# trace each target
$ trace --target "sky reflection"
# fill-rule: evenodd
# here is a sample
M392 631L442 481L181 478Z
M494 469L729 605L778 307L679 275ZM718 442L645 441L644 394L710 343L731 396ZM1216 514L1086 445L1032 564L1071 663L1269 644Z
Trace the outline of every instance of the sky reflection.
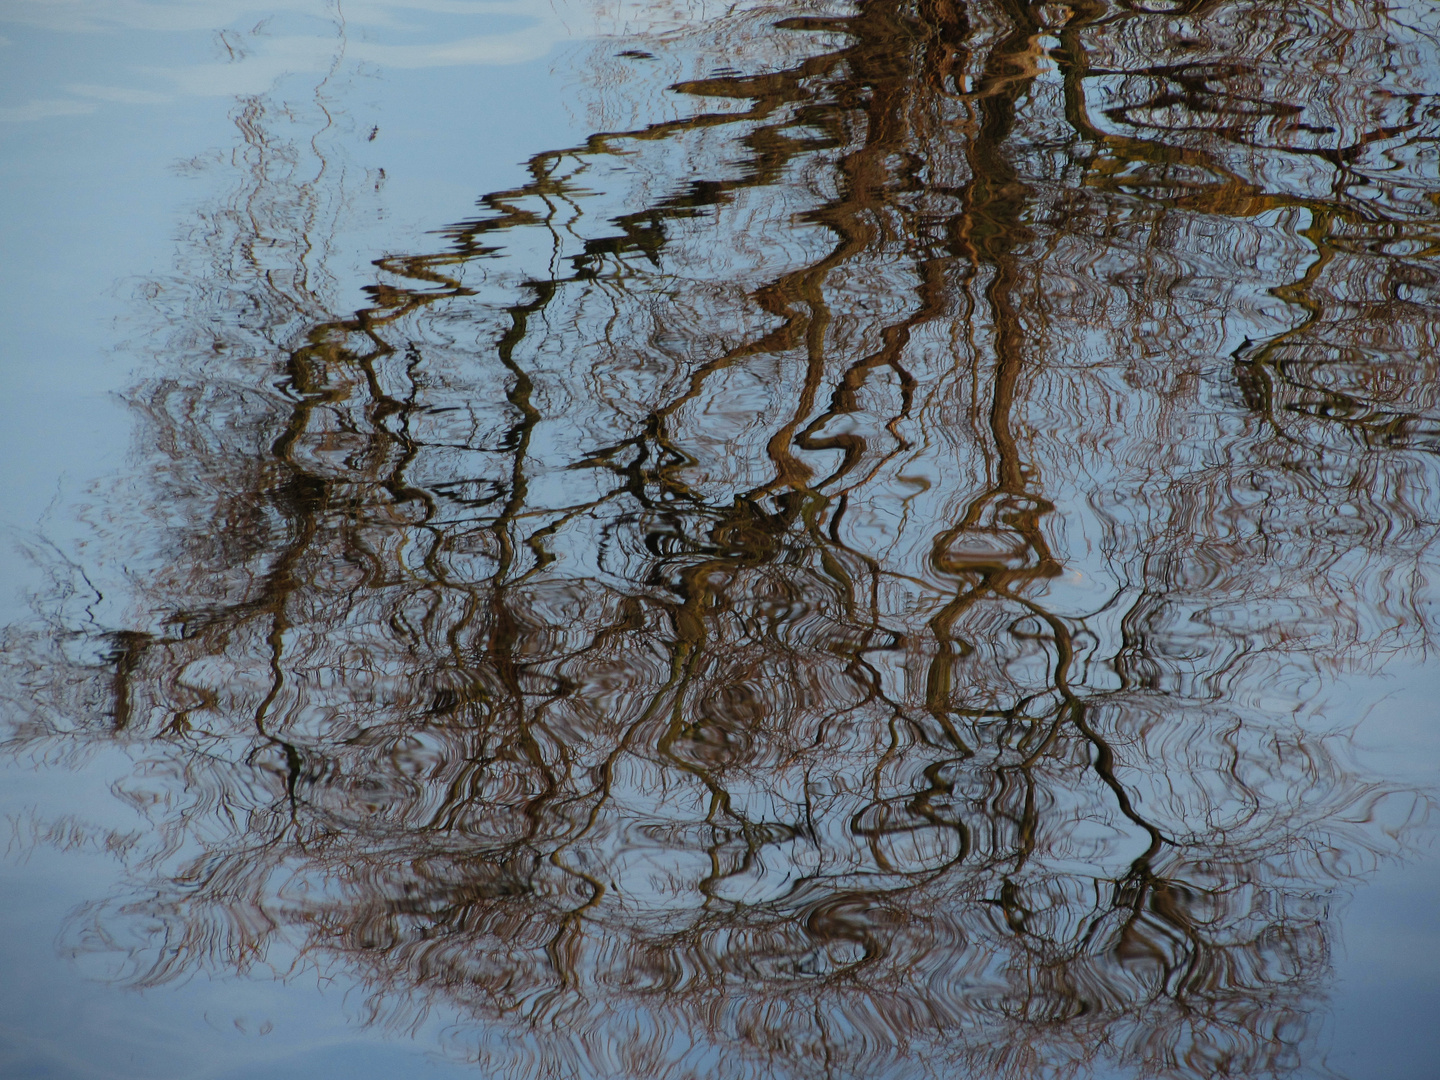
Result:
M143 271L128 303L130 456L67 511L83 523L68 544L34 545L33 612L5 630L5 743L16 766L67 777L76 798L17 800L16 851L110 860L115 869L71 890L61 947L88 974L156 997L190 980L343 984L366 1037L406 1037L504 1076L1317 1076L1348 1045L1331 1031L1343 911L1358 888L1422 850L1431 795L1425 776L1383 756L1426 706L1414 696L1433 643L1437 505L1436 40L1412 9L1249 3L917 6L877 0L852 7L531 11L439 3L293 13L210 41L224 62L176 65L159 95L234 95L228 146L181 167L207 186L182 216L173 269ZM539 144L515 181L484 193L473 212L361 242L394 199L381 158L416 122L376 122L365 86L434 68L530 61L581 35L555 71L584 136ZM73 7L43 27L23 4L7 16L36 34L150 35L164 18L248 21L249 8ZM12 108L91 101L103 72ZM1374 727L1387 679L1405 686L1403 718ZM275 1028L247 1013L229 1026L259 1041Z

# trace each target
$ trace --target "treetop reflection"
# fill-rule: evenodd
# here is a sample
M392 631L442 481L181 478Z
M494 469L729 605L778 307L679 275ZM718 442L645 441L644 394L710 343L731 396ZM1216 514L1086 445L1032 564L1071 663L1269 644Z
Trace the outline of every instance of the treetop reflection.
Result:
M315 261L342 189L277 130L275 103L250 98L237 113L244 175L193 229L182 283L155 302L166 333L134 394L142 450L133 479L96 522L138 572L124 625L92 626L78 592L8 638L13 752L59 756L117 743L136 760L126 797L148 809L155 834L129 858L126 889L74 918L81 946L118 954L138 986L287 955L362 979L378 1021L403 1025L430 1008L460 1017L462 1047L501 1076L1070 1076L1105 1062L1141 1076L1265 1076L1313 1066L1338 899L1352 876L1394 848L1395 793L1351 767L1342 725L1320 707L1330 679L1428 644L1427 579L1436 557L1440 38L1428 7L1217 0L1054 4L869 1L734 9L684 30L605 41L593 64L596 113L625 113L623 64L681 63L681 115L533 158L525 187L489 195L436 253L383 258L365 310L336 316Z

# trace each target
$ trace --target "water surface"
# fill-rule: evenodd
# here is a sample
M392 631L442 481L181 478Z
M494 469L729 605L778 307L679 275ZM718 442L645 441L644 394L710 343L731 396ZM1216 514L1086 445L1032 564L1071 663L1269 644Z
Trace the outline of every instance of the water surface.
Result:
M1440 551L1440 17L1429 4L1243 2L913 3L873 0L685 9L398 4L234 15L208 62L174 65L163 93L215 102L179 170L204 193L154 212L172 223L154 258L111 249L123 287L106 347L130 444L28 526L24 605L5 632L3 709L13 802L10 888L67 898L31 921L53 937L9 966L71 965L46 1002L84 1002L81 1040L24 1015L7 1037L17 1075L149 1075L229 1046L245 1076L417 1069L421 1051L468 1075L526 1078L1427 1076L1434 1059L1435 872L1427 823L1436 763L1433 574ZM81 85L6 114L22 147L36 124L83 122ZM119 1000L152 1028L115 1035L151 1063L107 1061L92 1017ZM487 136L528 156L487 188L461 148ZM159 33L139 18L130 27L41 25L28 33L140 35ZM187 986L219 1002L198 1029L175 1001ZM34 336L70 333L55 289ZM312 1044L272 1032L305 1015Z

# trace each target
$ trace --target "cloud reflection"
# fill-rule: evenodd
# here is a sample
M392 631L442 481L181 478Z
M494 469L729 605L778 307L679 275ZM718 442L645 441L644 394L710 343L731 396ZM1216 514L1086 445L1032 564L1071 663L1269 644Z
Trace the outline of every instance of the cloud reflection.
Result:
M106 62L112 86L62 87L78 97L123 104L155 104L170 95L227 96L265 93L284 77L330 72L338 63L381 70L516 64L543 58L560 43L613 30L627 22L626 6L508 0L485 2L429 0L390 0L380 3L339 4L305 0L288 3L208 2L137 3L84 0L65 4L20 0L0 10L0 21L19 26L36 47L63 48L43 39L52 35L146 36L202 33L213 37L215 61L171 66L126 64L123 54ZM93 106L59 97L4 106L3 118L16 122L92 112ZM144 86L118 85L138 77L144 78Z
M321 153L287 102L243 102L233 189L198 216L176 275L147 292L157 322L150 365L132 393L143 463L94 512L129 590L99 607L100 550L6 640L13 752L64 762L111 744L135 756L117 795L151 817L122 887L75 916L70 940L143 988L207 967L250 972L280 956L363 980L375 1022L403 1030L430 1010L453 1017L458 1048L505 1077L1074 1076L1103 1066L1146 1077L1285 1076L1315 1067L1339 902L1424 805L1357 769L1324 694L1339 674L1431 649L1440 498L1434 142L1435 48L1364 6L1208 0L1166 6L864 3L850 9L736 10L673 35L660 8L650 30L596 49L588 70L599 113L668 92L669 76L617 76L683 54L687 111L536 155L522 187L490 194L431 249L381 258L364 309L333 311L315 259L346 190L343 169L298 167ZM1338 41L1342 73L1275 59L1318 55Z

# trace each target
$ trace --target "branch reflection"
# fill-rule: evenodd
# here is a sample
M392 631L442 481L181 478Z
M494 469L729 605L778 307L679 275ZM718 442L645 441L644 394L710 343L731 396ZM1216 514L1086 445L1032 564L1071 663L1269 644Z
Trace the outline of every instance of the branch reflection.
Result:
M136 587L132 623L97 636L68 616L13 646L17 750L61 754L104 741L128 748L156 835L126 889L78 917L86 947L120 952L141 987L208 965L244 969L288 949L370 987L375 1020L403 1025L430 1008L464 1016L466 1049L503 1076L1043 1076L1109 1062L1146 1076L1271 1075L1310 1065L1333 937L1333 900L1395 841L1380 825L1391 792L1350 767L1340 726L1317 705L1333 677L1427 643L1423 588L1437 555L1437 39L1418 9L1339 3L865 0L843 13L755 8L607 51L690 63L689 114L533 158L525 187L488 196L436 253L383 259L368 308L336 318L310 275L326 191L296 179L261 99L240 114L247 178L194 235L200 271L167 315L173 334L133 398L142 420L141 534L156 562Z

